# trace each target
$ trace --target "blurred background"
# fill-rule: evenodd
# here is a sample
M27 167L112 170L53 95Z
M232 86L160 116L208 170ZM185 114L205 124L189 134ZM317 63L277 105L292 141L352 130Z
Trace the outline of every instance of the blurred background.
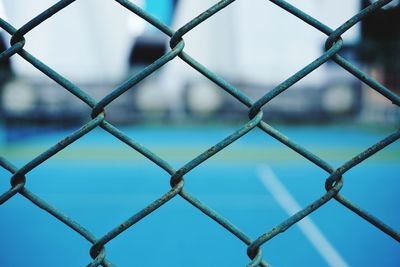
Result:
M137 73L169 50L168 38L157 29L112 1L101 1L87 0L74 3L27 34L26 49L59 73L99 100L126 79ZM244 1L239 1L197 27L185 36L186 45L185 51L205 66L256 100L323 53L326 36L278 7L260 0L249 5ZM126 93L107 108L108 119L116 124L159 123L237 122L246 118L247 110L243 105L177 58ZM328 62L265 106L265 118L269 121L296 123L325 123L343 121L366 123L399 123L399 111L391 102L369 88L333 62ZM8 61L2 62L1 103L3 124L10 126L20 124L33 126L38 123L48 125L78 125L87 120L90 112L85 105L18 56L14 56ZM344 46L341 51L341 55L396 93L399 93L400 35L396 26L400 20L398 1L394 1L385 8L360 23L344 34ZM176 30L215 2L213 1L169 0L161 1L132 1ZM372 1L312 1L296 3L297 7L334 29ZM0 7L1 15L17 28L21 26L54 2L41 0L28 9L24 1L4 0ZM10 35L1 32L2 50L8 46Z
M254 238L268 230L324 193L325 172L258 129L254 130L187 175L185 188ZM81 0L73 3L26 34L26 50L98 100L170 50L168 38L158 30L114 1L106 0ZM135 140L157 153L177 169L248 122L248 109L177 57L106 107L107 119ZM105 233L170 189L169 176L149 161L100 129L96 129L27 174L27 187L99 236ZM255 100L268 92L323 53L327 36L266 0L238 0L185 35L185 52ZM330 60L263 107L265 120L284 134L336 167L393 132L400 124L399 108ZM0 154L19 168L90 120L90 108L17 55L0 63ZM107 245L109 259L121 266L243 266L248 262L245 245L181 199L177 197ZM278 266L398 266L400 250L396 242L336 202L332 201L309 217L312 221L291 229L264 246L266 260ZM22 197L17 195L0 207L0 266L64 266L82 266L90 262L88 242ZM382 9L353 27L343 35L344 45L340 52L342 56L397 94L400 90L400 3L395 0ZM399 230L398 203L400 144L396 143L347 173L343 194L393 227ZM217 2L213 0L130 0L175 30ZM292 0L287 1L334 29L374 1L366 0ZM17 29L57 1L51 0L0 0L0 16ZM1 168L0 193L8 189L10 173ZM0 29L0 52L9 47L10 35ZM282 195L293 197L290 208L280 201ZM283 191L273 186L275 177L283 184ZM179 254L179 262L170 256Z

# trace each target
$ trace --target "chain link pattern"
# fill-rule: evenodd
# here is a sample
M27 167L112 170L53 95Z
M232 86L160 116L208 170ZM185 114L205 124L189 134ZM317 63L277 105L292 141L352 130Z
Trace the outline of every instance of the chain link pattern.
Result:
M17 168L3 156L0 157L0 165L10 173L10 189L0 194L0 205L5 203L18 193L71 228L92 244L90 255L92 260L87 266L116 266L106 258L105 245L139 221L178 195L202 212L246 244L249 261L248 266L271 266L263 259L261 246L279 234L283 232L331 200L335 200L397 241L400 241L400 234L371 214L351 202L340 193L343 186L342 176L349 170L400 138L400 129L375 144L348 161L338 168L334 168L321 158L294 142L264 121L262 108L271 100L329 60L334 62L398 106L400 102L400 97L353 65L339 54L343 42L340 36L367 16L372 14L392 0L376 1L355 15L336 29L331 28L285 1L279 0L268 0L327 36L324 53L299 71L255 101L251 100L248 96L198 62L184 51L185 44L183 36L197 26L236 0L222 0L191 20L176 32L128 0L114 0L121 5L157 28L170 38L170 50L140 72L124 82L98 102L83 90L68 80L24 49L26 34L46 20L74 2L76 0L61 0L18 29L0 17L0 27L11 35L11 47L0 54L0 60L5 60L17 54L89 106L92 110L91 119L80 128L34 158L21 168ZM326 193L283 222L253 240L229 221L185 190L184 176L205 161L257 127L328 173L325 182ZM101 128L141 154L167 172L171 177L170 181L171 189L163 195L101 237L97 237L77 222L67 216L29 190L25 185L29 172L95 128ZM191 160L176 171L163 159L125 134L106 119L105 108L124 93L176 57L178 57L228 93L248 108L249 121L226 138Z

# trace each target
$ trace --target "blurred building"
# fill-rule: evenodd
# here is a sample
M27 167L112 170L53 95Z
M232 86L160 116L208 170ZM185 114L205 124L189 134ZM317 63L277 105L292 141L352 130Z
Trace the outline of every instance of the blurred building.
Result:
M390 3L380 10L363 20L361 24L361 32L362 40L359 47L360 57L367 73L396 94L400 94L400 33L399 29L400 21L400 1L397 0ZM373 91L367 88L364 91L364 99L365 107L363 111L363 115L366 120L390 121L399 122L400 118L399 108ZM367 0L363 0L362 3L363 8L376 1Z
M255 0L250 3L238 0L185 35L185 51L202 64L234 85L256 100L321 55L324 51L325 35L272 3L264 0ZM123 81L169 50L169 39L148 23L113 1L86 0L75 2L27 34L26 49L58 72L81 87L96 99L100 99ZM187 117L237 119L246 116L246 108L179 59L174 59L159 71L119 98L107 108L109 120L123 123L157 118L179 120ZM352 116L356 116L363 107L360 92L360 82L335 64L327 63L322 66L268 104L264 115L269 119L318 121ZM11 60L16 73L26 86L21 86L19 97L29 103L19 108L18 118L23 112L28 117L38 113L37 118L46 118L50 121L57 121L68 115L72 121L79 119L86 120L90 113L89 108L16 55ZM132 2L140 6L165 23L177 29L214 4L215 0L179 0L175 10L176 1L137 0ZM360 1L334 0L295 1L289 2L334 29L358 12L361 7ZM54 3L49 0L38 0L28 8L24 0L2 0L8 21L18 28ZM364 31L374 22L365 21L361 29L359 23L343 35L345 45L341 53L355 64L361 67L358 44L362 38L369 38L371 30ZM362 49L367 63L376 60L365 56L373 45ZM144 63L138 68L132 68L133 61ZM148 51L152 56L145 56ZM35 93L27 93L28 89ZM391 70L396 68L384 67Z
M361 48L362 58L369 66L377 71L381 72L379 76L382 83L386 85L390 89L398 93L400 92L400 33L398 25L400 25L400 6L399 1L393 1L392 4L380 10L371 16L362 21L362 25L361 29L362 37ZM372 2L369 0L363 0L363 7L367 6Z

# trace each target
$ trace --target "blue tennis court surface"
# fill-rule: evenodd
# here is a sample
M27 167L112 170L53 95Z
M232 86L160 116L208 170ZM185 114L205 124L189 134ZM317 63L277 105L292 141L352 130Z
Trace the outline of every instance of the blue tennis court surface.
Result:
M268 231L295 212L319 197L325 192L324 185L327 173L278 142L256 129L196 168L185 177L185 190L229 220L253 239ZM101 130L95 130L27 174L27 188L100 237L159 197L170 189L168 174L135 151ZM249 261L244 243L178 196L124 232L106 245L107 259L120 266L245 266ZM397 242L337 202L333 200L296 225L269 241L262 247L265 260L275 266L400 266L400 246ZM89 251L91 244L55 218L38 208L22 196L17 195L0 207L0 266L8 267L31 266L84 266L90 262ZM345 174L342 194L395 229L400 230L399 199L400 143L395 142ZM337 167L391 133L390 129L376 130L346 126L276 126L287 136L324 159L333 166ZM234 131L234 127L138 127L123 129L126 134L159 155L177 169ZM68 131L38 136L1 146L1 154L19 167L67 135ZM0 193L9 188L9 174L1 170Z

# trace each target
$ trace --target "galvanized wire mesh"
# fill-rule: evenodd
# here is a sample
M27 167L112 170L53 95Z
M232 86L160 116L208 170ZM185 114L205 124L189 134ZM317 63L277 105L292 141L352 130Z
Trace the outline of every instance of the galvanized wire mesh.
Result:
M248 246L247 253L250 260L248 266L270 266L262 257L261 246L289 228L328 202L334 199L350 210L394 239L400 242L400 234L371 214L354 204L339 193L343 186L342 176L349 170L400 138L400 130L398 130L354 157L338 168L334 168L321 158L291 140L264 121L262 108L271 100L329 60L333 61L396 105L400 105L400 97L353 65L339 54L343 43L340 36L363 19L390 2L392 0L378 0L355 15L336 29L332 29L311 16L282 0L270 0L270 1L298 18L326 35L326 52L257 100L253 101L245 94L198 62L184 51L185 42L182 37L191 30L236 0L222 0L191 20L176 32L128 0L114 0L124 7L154 26L170 37L170 50L139 73L130 78L120 85L98 102L80 88L49 67L24 49L25 41L24 35L52 16L76 0L61 0L18 29L0 17L0 26L11 35L11 47L0 54L0 60L5 60L17 54L89 106L92 110L91 119L80 128L39 155L20 168L15 167L3 154L0 159L0 165L10 172L11 188L0 195L0 204L4 203L18 193L71 228L92 244L90 255L93 259L88 266L114 266L106 257L105 245L139 221L178 195L230 232ZM251 131L257 127L328 173L325 182L326 193L283 222L254 239L249 237L232 223L187 192L184 187L184 176L211 157ZM101 128L141 154L167 172L171 177L170 181L171 189L159 198L101 237L96 237L88 230L30 191L25 185L28 173L95 128ZM138 83L176 57L178 57L239 101L248 108L249 121L233 133L193 159L177 170L160 157L125 134L106 119L104 108Z

